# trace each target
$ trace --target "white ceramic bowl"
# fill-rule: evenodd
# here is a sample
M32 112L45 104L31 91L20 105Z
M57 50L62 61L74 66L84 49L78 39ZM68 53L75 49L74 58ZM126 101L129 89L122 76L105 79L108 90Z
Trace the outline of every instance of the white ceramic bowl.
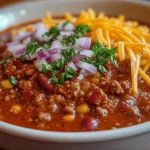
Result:
M150 150L150 122L145 123L129 127L113 130L102 131L88 132L69 132L71 133L63 132L52 132L36 130L20 127L2 122L0 122L0 148L11 150L48 150L49 149L56 150L92 150ZM22 21L26 21L29 19L38 18L43 16L47 10L51 11L55 15L61 15L65 12L68 11L76 14L77 13L84 9L92 8L98 12L103 11L110 15L115 15L124 14L127 18L134 19L150 24L150 18L149 20L150 10L150 5L148 2L128 1L114 1L82 0L60 0L56 1L52 0L50 1L44 1L28 2L10 6L2 9L0 9L0 28L1 30L13 24L18 23Z

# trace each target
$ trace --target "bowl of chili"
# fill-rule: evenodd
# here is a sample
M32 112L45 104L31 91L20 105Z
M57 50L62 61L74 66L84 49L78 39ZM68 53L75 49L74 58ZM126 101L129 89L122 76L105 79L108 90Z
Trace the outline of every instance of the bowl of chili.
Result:
M0 25L1 32L0 37L1 41L0 46L1 55L0 68L1 73L0 80L1 87L0 92L0 147L7 149L68 149L74 150L77 149L118 149L149 149L150 125L150 117L149 110L150 106L149 99L150 95L149 86L149 40L150 35L148 26L143 26L142 24L150 25L147 14L150 13L150 6L148 2L123 1L68 1L62 0L60 1L47 1L27 2L9 6L0 10L2 21ZM102 13L96 15L94 11L98 12L105 12L107 16ZM123 16L113 17L122 14L128 19L124 20ZM79 11L88 9L88 11L83 11L78 17ZM52 12L54 18L48 11ZM44 15L47 12L45 17L41 20Z

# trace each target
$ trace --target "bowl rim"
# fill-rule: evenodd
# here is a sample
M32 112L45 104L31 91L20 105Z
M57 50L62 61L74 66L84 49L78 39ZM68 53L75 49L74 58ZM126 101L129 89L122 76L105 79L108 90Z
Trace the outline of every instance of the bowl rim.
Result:
M33 140L46 142L63 143L84 143L106 141L120 139L129 137L141 134L148 132L150 132L150 121L136 125L135 125L114 130L95 131L91 132L64 132L48 131L33 129L22 127L11 124L1 121L0 122L0 134L7 134L11 136L16 136L16 137L28 139ZM15 7L23 5L29 3L32 5L35 3L34 1L29 1L31 2L19 2L14 4L8 5L7 6L0 9L0 12L6 9L8 9L12 7ZM125 2L130 3L134 3L146 6L150 6L150 3L145 1L125 0L120 1L114 0L114 2L121 2L119 3ZM37 4L38 3L46 3L51 1L36 1ZM107 0L105 1L109 1L111 0ZM54 1L56 0L51 0ZM63 1L65 0L60 0ZM81 0L77 0L79 1ZM96 1L98 0L94 0Z

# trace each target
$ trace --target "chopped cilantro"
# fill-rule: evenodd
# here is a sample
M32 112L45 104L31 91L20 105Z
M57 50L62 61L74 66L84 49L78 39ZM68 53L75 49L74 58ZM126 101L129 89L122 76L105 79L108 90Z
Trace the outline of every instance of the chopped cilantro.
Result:
M74 48L67 48L69 49L64 49L62 52L63 57L64 57L67 62L71 61L71 60L74 56L78 54L78 50L77 52Z
M71 23L68 19L63 25L62 27L64 27L69 23Z
M17 85L17 81L15 77L14 76L10 76L9 80L11 84L15 85L16 83Z
M0 64L3 64L9 61L11 57L4 57L1 61L0 59Z
M56 41L56 39L60 33L59 29L55 26L53 27L49 30L49 31L44 34L49 37L51 36L51 38L49 42L50 42L50 45L55 39Z
M23 59L27 58L25 57L27 56L35 53L37 48L41 47L40 46L37 42L31 42L26 45L26 49L25 54L20 57Z
M74 46L76 39L78 39L81 35L84 36L85 36L87 32L90 32L91 31L89 26L87 25L83 25L81 24L76 26L74 35L68 36L63 36L61 43L64 45L69 45L67 44L72 43Z
M86 35L86 33L91 31L90 27L87 25L80 24L76 26L75 31L76 36L80 36L78 35L81 34L84 36Z
M106 70L104 66L104 64L110 59L117 67L117 62L115 57L114 55L116 51L117 48L115 47L111 49L109 49L105 46L107 45L102 45L97 41L96 41L93 46L92 49L92 51L94 52L94 56L91 61L88 57L82 60L88 63L92 64L97 67L98 70L102 73L106 72Z

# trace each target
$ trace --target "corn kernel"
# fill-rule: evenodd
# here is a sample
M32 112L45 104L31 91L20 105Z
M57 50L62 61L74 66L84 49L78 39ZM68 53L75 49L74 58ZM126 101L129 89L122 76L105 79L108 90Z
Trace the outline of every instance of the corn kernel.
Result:
M12 35L16 35L17 33L17 31L13 29L11 32Z
M89 112L90 108L89 108L88 104L84 103L86 104L82 104L77 107L77 112L81 114Z
M1 83L1 84L4 88L9 89L13 88L13 86L10 82L9 80L3 80Z
M16 114L17 114L22 111L22 107L19 105L14 105L11 107L11 111Z
M98 83L99 79L97 78L93 78L90 80L94 83Z
M94 74L94 78L95 77L99 78L101 75L97 70L96 74Z
M63 116L63 120L68 121L73 121L75 119L75 115L74 114L71 114Z
M18 28L20 29L17 31L22 32L26 31L26 27L20 27L22 28Z
M27 30L34 31L34 26L30 25L28 25L27 28Z

